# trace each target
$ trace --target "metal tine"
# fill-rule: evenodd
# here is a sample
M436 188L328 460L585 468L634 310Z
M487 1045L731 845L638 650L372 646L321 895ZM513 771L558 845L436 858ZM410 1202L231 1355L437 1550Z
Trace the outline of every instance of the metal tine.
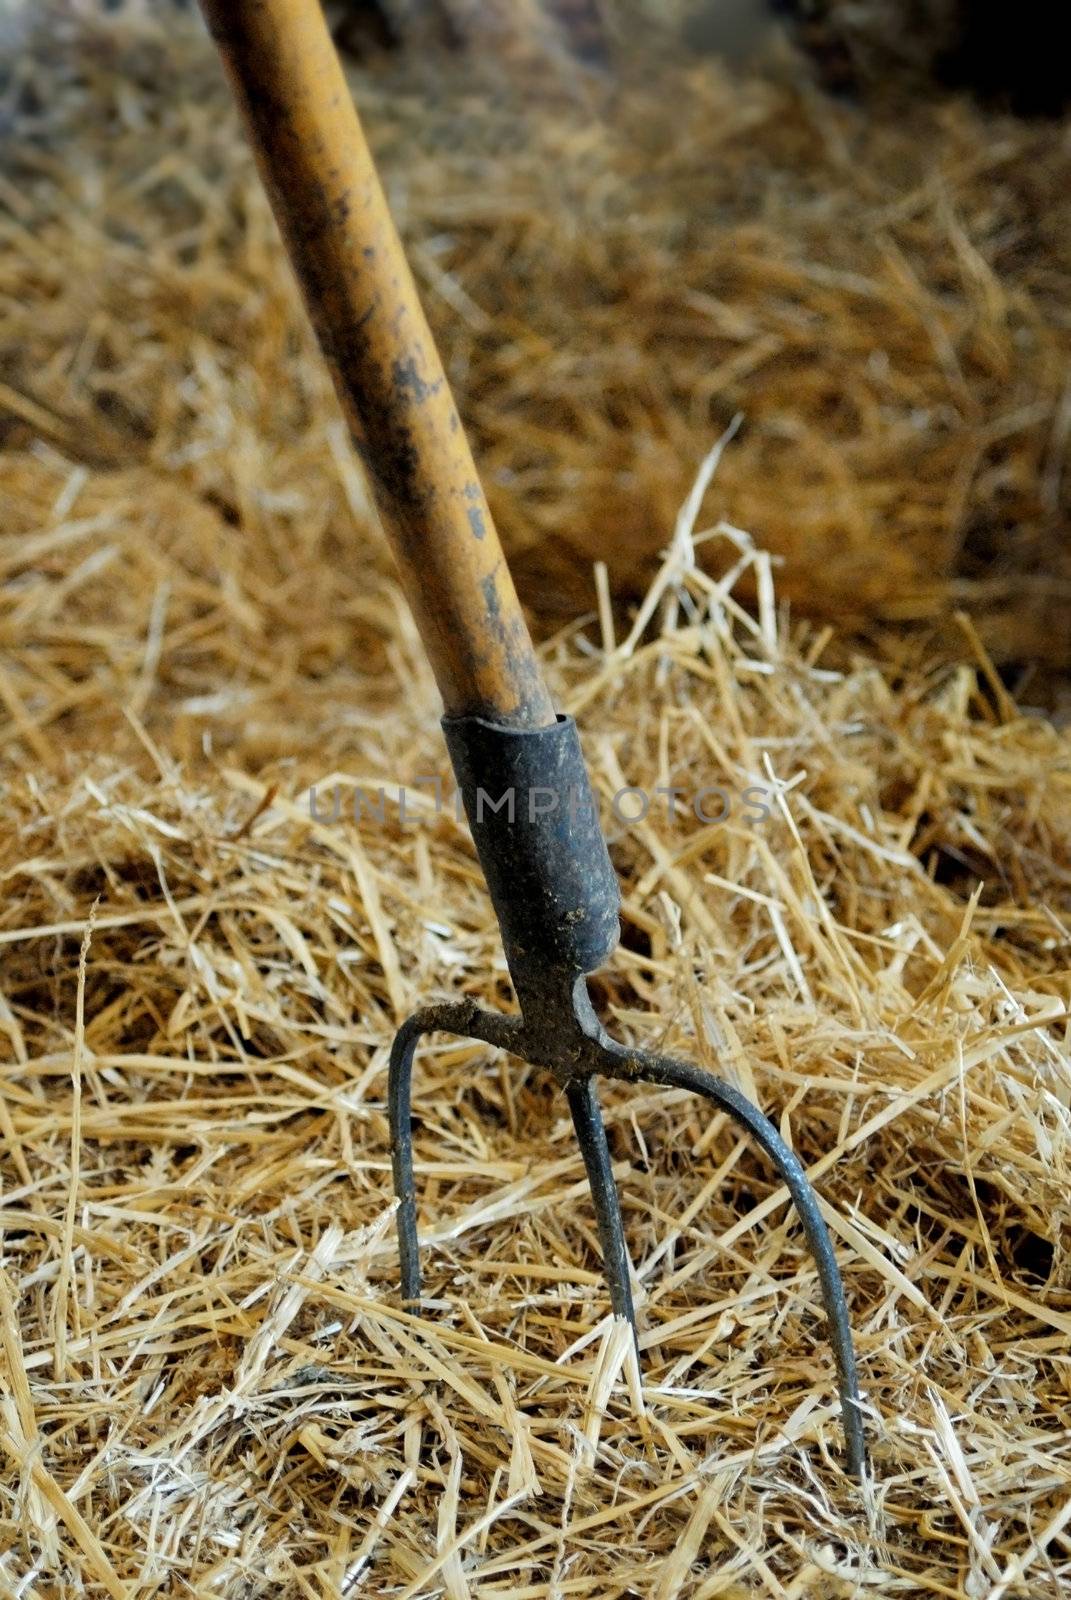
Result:
M611 1161L594 1076L574 1079L565 1085L565 1090L586 1169L596 1214L605 1275L609 1286L612 1310L616 1316L627 1318L631 1326L638 1356L639 1346L631 1284L631 1268L625 1237L619 1197L612 1171Z
M661 1086L691 1090L725 1111L754 1137L788 1188L816 1266L834 1356L849 1472L861 1479L867 1462L856 1364L844 1287L829 1235L814 1190L800 1162L767 1117L731 1085L704 1070L672 1058L616 1047L607 1053L609 1060L598 1069L604 1075L629 1082L646 1081Z
M421 1289L412 1142L411 1097L412 1066L416 1048L427 1034L440 1031L464 1038L474 1038L494 1047L517 1052L523 1024L521 1017L490 1012L468 1001L422 1008L409 1017L396 1033L390 1053L388 1073L388 1111L394 1191L398 1201L397 1224L401 1265L402 1299L418 1302Z
M421 1286L412 1145L411 1090L413 1057L423 1034L420 1015L416 1014L408 1019L395 1036L391 1050L388 1077L388 1113L390 1130L393 1182L397 1203L396 1220L399 1244L402 1297L404 1301L419 1301Z

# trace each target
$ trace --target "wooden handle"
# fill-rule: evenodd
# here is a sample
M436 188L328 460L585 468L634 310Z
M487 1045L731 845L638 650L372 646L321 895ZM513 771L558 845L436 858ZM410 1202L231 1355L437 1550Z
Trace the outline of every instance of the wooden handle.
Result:
M247 124L257 161L400 568L402 580L449 715L479 714L518 726L545 726L555 715L462 427L363 133L319 0L200 0Z

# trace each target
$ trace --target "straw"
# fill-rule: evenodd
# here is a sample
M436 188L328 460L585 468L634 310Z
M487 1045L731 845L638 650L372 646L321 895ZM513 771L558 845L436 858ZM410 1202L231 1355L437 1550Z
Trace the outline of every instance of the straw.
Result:
M360 83L397 209L530 601L558 703L577 710L624 895L624 944L593 993L617 1035L712 1066L756 1095L815 1178L838 1246L857 1333L875 1476L861 1495L845 1479L815 1272L782 1192L755 1152L687 1096L608 1087L603 1097L641 1305L643 1394L609 1315L583 1172L564 1106L542 1074L465 1042L435 1039L418 1059L416 1156L428 1304L420 1320L399 1303L384 1092L388 1041L407 1005L463 996L509 1005L504 963L472 847L452 808L433 689L207 42L182 18L73 21L64 10L7 70L1 197L0 776L0 1588L18 1594L625 1596L1061 1596L1068 1588L1071 1083L1068 1070L1071 750L1066 732L1029 706L1061 695L1066 440L1067 141L951 100L880 126L796 83L665 62L638 86L556 72L486 88L473 61L386 65ZM688 492L739 410L700 505ZM651 798L637 822L615 793L628 785ZM1023 685L1011 663L1037 657L1049 672Z

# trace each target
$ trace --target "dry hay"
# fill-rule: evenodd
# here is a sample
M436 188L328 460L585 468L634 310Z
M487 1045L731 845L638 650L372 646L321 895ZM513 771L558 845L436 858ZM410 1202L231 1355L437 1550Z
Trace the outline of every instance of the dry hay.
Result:
M76 80L27 56L7 86L15 124L0 185L1 398L10 418L2 465L0 1584L11 1595L962 1596L966 1600L1064 1594L1071 1579L1067 736L1011 701L971 622L947 621L935 654L905 639L896 658L791 623L773 601L771 565L727 530L697 543L681 521L646 632L635 638L603 587L598 623L577 622L545 646L554 689L576 711L605 797L627 783L777 792L763 825L671 821L660 800L641 824L614 823L612 847L626 893L626 935L599 1006L621 1035L678 1051L728 1074L773 1113L821 1184L853 1307L867 1398L875 1479L862 1496L838 1469L839 1438L813 1267L760 1158L686 1097L606 1090L611 1141L638 1272L646 1369L642 1400L628 1384L620 1335L609 1321L581 1164L565 1118L542 1074L454 1041L439 1041L421 1059L416 1140L430 1312L419 1324L398 1307L384 1107L385 1055L394 1022L418 999L469 994L509 1003L498 942L466 835L448 810L403 825L351 800L444 768L433 692L281 263L262 201L200 45L96 42ZM1040 460L1046 493L1065 493L1042 396L1058 392L1059 327L1042 333L1022 309L1062 280L1022 251L1009 288L974 253L946 256L948 300L883 298L839 231L853 199L887 193L896 129L869 134L874 166L853 169L842 141L817 160L811 193L797 193L801 230L827 216L827 277L798 269L798 235L781 236L791 207L772 177L774 218L701 243L655 174L629 236L645 242L631 265L615 256L627 227L600 125L523 123L502 151L510 186L490 188L505 110L439 108L415 149L416 101L372 92L414 254L464 387L503 518L535 573L545 532L575 503L582 543L604 497L603 554L665 542L703 447L743 397L752 422L725 453L697 528L761 507L757 527L792 530L813 571L860 559L875 518L898 531L887 565L907 577L931 549L931 599L953 535L997 503L1031 523ZM845 117L781 90L692 81L677 116L710 142L679 155L683 186L708 194L724 154L762 141L775 174L794 140L829 140ZM967 160L971 112L941 114L947 169L977 198L999 170L993 213L1041 193L1058 158L1037 134L1002 124L997 148ZM556 236L535 202L556 139L576 157L559 182L607 231ZM844 315L863 282L889 345L871 407L848 421L864 319ZM888 222L922 259L963 208L943 181ZM782 317L762 387L747 387L759 322ZM735 269L730 299L698 301L690 278ZM542 297L583 269L572 323ZM435 132L467 126L476 150L428 155ZM310 784L324 807L338 779L347 813L338 823L310 817ZM697 330L742 358L731 378L706 360ZM930 428L906 409L971 396ZM969 313L974 342L950 348L938 330ZM988 293L1016 306L1013 328L978 311ZM741 217L759 203L757 156L737 202ZM635 290L634 354L614 296ZM774 425L793 374L794 433Z
M778 584L795 605L845 621L933 618L952 602L970 605L999 661L1070 664L1067 632L1071 319L1071 143L1062 124L1016 122L949 99L876 113L833 104L801 79L728 81L715 65L635 67L623 88L560 63L490 82L471 57L409 68L363 87L370 124L525 597L557 621L591 605L591 560L606 559L615 593L642 595L697 461L738 410L746 425L720 476L722 512L786 560ZM316 471L327 461L306 421L323 408L318 373L295 395L277 376L309 342L213 61L175 20L162 44L151 28L123 52L114 22L45 71L30 50L14 63L5 99L22 138L6 155L32 237L5 265L4 379L23 410L16 443L44 430L70 459L146 470L203 496L208 475L226 514L246 518L252 487L305 440ZM248 441L242 486L230 482L216 433L229 414Z

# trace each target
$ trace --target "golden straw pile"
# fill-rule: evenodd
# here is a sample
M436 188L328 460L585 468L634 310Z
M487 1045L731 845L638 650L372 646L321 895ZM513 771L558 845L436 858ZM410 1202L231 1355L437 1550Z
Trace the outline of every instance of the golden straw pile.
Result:
M361 80L362 101L528 597L566 623L544 646L555 693L580 718L626 899L623 948L594 993L617 1034L711 1066L755 1096L791 1140L820 1187L852 1300L874 1469L862 1492L846 1480L815 1272L783 1193L733 1127L686 1096L612 1088L603 1094L642 1309L642 1391L607 1309L590 1202L564 1105L540 1071L442 1039L419 1059L417 1157L429 1314L418 1321L398 1301L384 1092L391 1031L414 1003L462 994L510 1004L498 940L467 834L415 779L446 770L433 689L210 50L188 21L73 21L64 8L4 68L0 107L0 784L0 1593L16 1596L448 1596L450 1600L906 1596L1055 1600L1071 1585L1071 1075L1068 1057L1071 747L1003 663L1043 659L1052 704L1066 658L1067 558L1052 536L1067 511L1068 141L1061 128L1017 125L952 102L873 121L784 76L733 82L711 63L668 66L629 92L558 63L520 105L508 65L398 66ZM862 635L787 616L784 595L860 624L896 613L913 625ZM679 816L657 795L643 820L618 821L608 802L623 787L684 789ZM714 783L731 795L724 822L701 823L687 798ZM706 496L688 496L696 469L740 409Z

